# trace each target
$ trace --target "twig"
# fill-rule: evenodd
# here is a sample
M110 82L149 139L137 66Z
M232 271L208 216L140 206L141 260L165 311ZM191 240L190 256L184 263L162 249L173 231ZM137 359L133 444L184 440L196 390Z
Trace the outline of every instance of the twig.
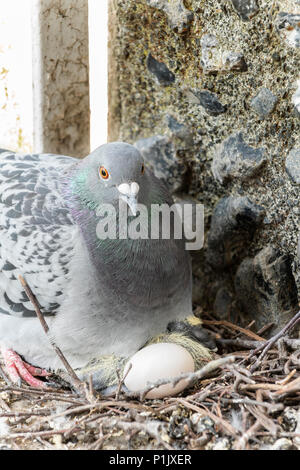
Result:
M261 423L257 420L241 437L234 446L235 449L238 450L244 450L248 442L256 433L261 427Z
M59 430L47 431L39 431L37 432L29 430L24 432L16 433L9 434L8 438L10 439L25 438L30 438L32 439L38 437L50 437L56 435L65 434L63 433L69 432L74 429L73 425L71 428Z
M11 384L10 380L9 379L1 366L0 364L0 376L5 382L9 387Z
M24 290L28 298L31 302L35 310L37 316L48 338L51 345L62 362L68 373L70 378L70 381L76 390L80 393L82 393L82 390L85 389L84 383L79 379L74 370L69 363L60 349L55 343L52 338L48 336L49 327L44 317L41 312L39 305L31 289L23 277L19 274L19 279Z
M122 386L123 385L125 380L129 373L132 368L132 364L130 363L128 368L126 372L123 376L123 379L120 375L120 373L119 369L115 372L117 372L118 380L119 381L118 386L115 397L116 400L119 400L119 398Z
M91 403L80 406L73 408L68 409L60 413L51 416L51 419L54 419L72 414L76 415L85 411L99 410L113 406L118 407L122 407L126 409L136 409L142 411L148 410L148 408L143 405L139 404L131 403L132 402L118 401L108 400L101 402L95 403ZM44 420L48 420L47 416Z
M258 406L254 405L245 405L246 409L261 423L262 427L263 427L269 431L272 435L272 436L276 436L277 433L279 429L279 426L272 420L265 415Z
M11 412L11 409L10 408L1 396L0 397L0 407L6 411L7 412ZM0 416L1 418L1 413Z
M240 338L232 339L225 339L221 338L216 340L217 343L223 346L233 346L248 349L258 348L259 346L263 346L267 343L264 341L255 341L245 340Z
M295 374L296 373L296 369L293 369L285 378L276 382L276 383L280 385L285 386Z
M274 392L274 396L290 393L296 391L300 391L300 377L298 377L298 378L289 383L282 387L282 385L278 386L282 388L280 388Z
M274 326L274 322L271 322L265 325L260 329L257 332L258 335L262 335L264 333L272 327Z
M253 332L244 328L238 326L226 320L212 321L208 320L204 320L201 322L205 325L218 325L225 326L229 328L240 332L250 337L255 340L260 341L266 341L265 339L259 336Z
M272 390L276 391L281 389L282 387L281 385L266 383L256 383L254 384L244 384L240 385L240 389L241 391L246 390L257 390L261 389L262 390Z
M38 410L30 410L27 412L20 411L10 412L12 411L2 412L0 413L0 417L11 417L15 418L33 416L40 416L51 415L52 410L46 409L42 409Z
M26 388L8 385L6 386L0 386L0 392L10 392L23 397L26 396L33 397L37 396L38 398L42 397L42 401L50 400L54 400L67 402L71 403L75 405L81 405L85 402L76 399L76 395L72 395L64 393L59 393L59 391L51 392L51 389L43 390L39 390L33 389L26 387Z
M222 398L222 402L226 403L230 403L248 405L253 405L265 407L267 409L273 412L282 410L284 408L283 404L274 404L250 399L246 398L245 399L239 398L228 399L226 398Z
M265 345L257 347L249 356L248 359L249 360L259 352L262 350L261 354L251 368L250 371L253 372L257 369L261 361L270 348L281 338L287 334L287 332L291 331L296 325L300 320L300 310L287 324L286 326L270 339L266 341Z
M125 395L129 397L134 397L139 398L142 402L146 396L148 392L162 385L170 384L174 387L183 379L187 380L186 388L187 387L192 384L213 372L215 370L227 364L232 363L236 360L234 356L231 356L219 359L210 362L203 367L199 370L193 373L183 373L178 376L172 378L168 378L160 379L152 383L148 383L146 387L143 390L135 392L126 392Z

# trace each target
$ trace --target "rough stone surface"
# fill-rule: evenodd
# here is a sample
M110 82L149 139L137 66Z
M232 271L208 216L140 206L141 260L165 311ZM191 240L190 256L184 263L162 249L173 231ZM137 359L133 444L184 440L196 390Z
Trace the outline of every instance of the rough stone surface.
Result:
M230 196L220 200L212 214L210 230L208 235L207 262L215 268L219 269L223 269L237 262L242 258L242 254L246 252L247 247L256 229L262 222L265 213L263 208L253 203L246 197L238 197Z
M201 434L206 432L207 433L215 434L214 423L210 418L199 413L195 413L190 417L193 428L193 430L197 435L201 435Z
M245 257L254 258L267 244L279 249L282 253L291 256L293 271L300 289L300 263L296 254L299 231L299 188L286 173L285 166L286 157L293 148L300 148L300 119L295 113L293 99L299 74L299 48L291 47L282 37L283 32L275 27L277 15L281 12L297 15L300 5L291 0L275 0L270 9L270 3L257 0L258 12L248 21L242 21L231 1L207 0L184 0L185 7L194 14L194 18L185 34L178 34L171 28L165 12L151 6L144 0L114 0L114 16L110 24L115 24L110 39L110 83L109 90L113 90L110 102L110 140L123 140L133 143L140 139L158 135L166 135L173 143L177 155L185 166L183 191L205 205L205 249L193 253L194 297L200 304L212 310L218 291L225 282L230 292L234 293L234 287L230 284L235 275L237 267ZM222 270L214 269L207 261L208 234L212 221L212 214L221 198L230 197L248 197L252 203L265 209L266 216L240 254L237 262ZM240 171L221 182L212 175L212 163L218 147L231 136L242 131L245 142L253 151L265 149L262 159L268 159L267 164L261 166L249 177L243 178ZM273 111L264 120L251 109L251 100L263 86L271 91L279 99ZM149 53L158 61L164 63L177 78L171 86L162 86L147 69L146 60ZM216 116L210 115L199 103L199 99L193 94L194 90L205 90L216 95L227 111ZM247 67L244 71L224 67L222 54L225 50L242 54ZM213 58L206 57L214 67L210 70L203 70L202 57L202 42L206 35L212 35L217 39L215 47L209 48ZM171 116L186 129L176 131L166 116ZM181 132L190 138L180 138Z
M285 12L280 12L276 19L276 26L278 31L280 35L286 42L288 46L299 48L300 46L300 14L292 14Z
M150 72L155 76L159 83L159 84L167 86L172 85L175 81L175 75L170 71L166 65L162 62L157 61L150 53L147 58L147 67L149 71Z
M240 132L230 136L216 148L212 164L212 172L215 179L222 183L226 180L236 178L240 180L245 180L254 175L266 161L265 153L265 149L256 149L249 146L244 142L243 134Z
M151 167L157 177L164 180L172 193L179 190L183 183L184 174L186 170L184 164L178 160L175 149L172 142L167 136L156 135L149 138L138 140L135 144L142 154L145 160Z
M246 21L247 20L251 19L258 11L258 6L256 0L232 0L232 3L234 7L239 14L242 19Z
M174 116L168 114L167 113L166 118L167 125L173 137L181 142L185 146L189 146L193 144L193 135L189 128L179 122L178 121Z
M271 450L297 450L296 446L293 445L292 441L286 438L280 438L271 446Z
M300 80L298 80L297 83L297 88L295 92L292 96L292 102L294 105L295 112L298 117L300 117Z
M167 16L170 27L176 32L180 33L184 32L189 29L189 28L194 16L193 13L186 8L182 0L174 0L170 1L164 0L146 0L149 6L156 8L164 12Z
M291 150L287 157L285 165L287 174L288 174L292 181L297 184L300 184L300 148L296 148Z
M256 328L260 328L273 321L274 325L268 334L272 335L279 331L295 314L299 308L298 304L297 289L291 266L291 258L287 255L283 255L272 247L268 246L259 252L253 259L247 258L242 262L237 271L235 279L235 289L238 303L241 307L244 313L248 315L250 319L255 319Z
M183 138L186 134L186 129L187 129L184 125L180 123L171 115L167 115L166 117L167 121L167 124L169 128L173 134L180 137L183 136Z
M199 99L199 104L204 108L207 113L213 116L216 116L225 112L227 108L223 106L220 102L216 94L210 92L206 90L202 90L204 91L195 92L196 97Z
M242 52L231 51L226 49L215 35L211 34L204 34L201 39L201 46L202 50L201 57L201 65L206 73L228 71L234 70L237 71L247 71L247 66Z
M88 34L88 0L39 0L34 3L33 14L33 52L35 59L33 63L34 103L34 148L36 152L47 152L82 157L87 155L90 150L89 142L90 118L89 89L89 57Z
M227 320L231 318L232 303L234 298L234 296L230 290L224 286L223 286L218 289L214 303L213 309L216 316L222 320Z
M267 88L262 88L258 93L251 101L251 108L259 115L263 118L267 117L274 109L277 102L277 97Z

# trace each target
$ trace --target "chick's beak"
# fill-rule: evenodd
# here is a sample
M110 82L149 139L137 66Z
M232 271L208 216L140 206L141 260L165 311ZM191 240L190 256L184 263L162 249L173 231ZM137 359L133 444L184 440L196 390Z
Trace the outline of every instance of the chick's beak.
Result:
M137 197L140 188L139 187L138 183L134 182L130 184L126 183L120 184L117 188L120 194L120 198L125 201L128 205L133 215L136 216L137 210L137 203L138 205Z

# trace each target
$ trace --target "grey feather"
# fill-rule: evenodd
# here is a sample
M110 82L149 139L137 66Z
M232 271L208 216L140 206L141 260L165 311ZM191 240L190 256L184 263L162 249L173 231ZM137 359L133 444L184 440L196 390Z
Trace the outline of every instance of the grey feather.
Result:
M74 367L82 367L99 355L112 354L126 356L135 352L154 336L164 331L170 321L184 318L192 313L191 294L191 270L189 254L184 250L184 240L98 240L96 229L99 218L97 211L100 205L108 202L119 208L118 184L135 181L140 185L139 202L149 207L154 203L171 205L173 201L164 184L147 169L142 175L143 159L137 149L126 143L114 143L102 146L80 162L72 157L52 155L22 155L0 151L0 344L14 349L28 361L41 367L56 368L59 363L18 281L18 274L23 275L39 301L44 314L49 316L50 333ZM109 177L106 182L99 177L99 169L102 165L108 170Z

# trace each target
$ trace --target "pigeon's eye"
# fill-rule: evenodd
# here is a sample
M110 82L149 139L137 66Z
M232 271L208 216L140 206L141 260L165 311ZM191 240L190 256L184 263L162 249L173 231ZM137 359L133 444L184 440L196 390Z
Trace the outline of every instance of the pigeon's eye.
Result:
M143 163L141 169L141 174L143 175L145 171L145 167Z
M107 180L109 178L109 174L105 167L101 166L99 170L100 177L105 180Z

